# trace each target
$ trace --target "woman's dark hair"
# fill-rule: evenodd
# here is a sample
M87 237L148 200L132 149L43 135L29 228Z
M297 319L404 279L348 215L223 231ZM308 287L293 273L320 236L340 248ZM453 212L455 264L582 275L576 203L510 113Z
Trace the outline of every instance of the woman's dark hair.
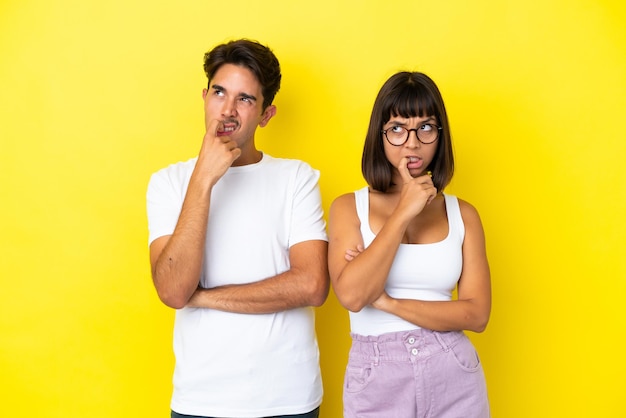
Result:
M392 186L392 166L385 155L382 130L384 125L393 117L423 117L434 116L442 129L436 144L437 148L431 164L426 168L432 172L433 183L439 192L443 191L452 179L454 168L453 153L448 119L441 93L432 79L420 72L399 72L392 76L384 83L375 100L365 141L362 158L362 173L369 186L378 191L385 192Z
M210 84L211 80L219 68L225 64L235 64L249 69L255 75L262 87L263 101L263 110L273 103L274 98L280 87L281 77L281 72L279 62L273 52L266 46L262 45L258 42L245 39L240 39L221 44L204 54L204 70Z

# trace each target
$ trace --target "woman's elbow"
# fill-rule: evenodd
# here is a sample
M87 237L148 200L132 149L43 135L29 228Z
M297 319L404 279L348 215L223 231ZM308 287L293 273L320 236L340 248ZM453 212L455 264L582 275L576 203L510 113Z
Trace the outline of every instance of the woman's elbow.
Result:
M368 304L364 300L353 294L342 294L336 292L337 299L344 308L351 312L356 313L360 312Z
M484 332L488 324L489 320L489 313L487 313L482 315L478 315L474 320L472 326L470 330L477 333L481 333Z
M357 313L361 311L366 305L359 303L351 303L349 304L344 304L343 306L349 311L353 313Z

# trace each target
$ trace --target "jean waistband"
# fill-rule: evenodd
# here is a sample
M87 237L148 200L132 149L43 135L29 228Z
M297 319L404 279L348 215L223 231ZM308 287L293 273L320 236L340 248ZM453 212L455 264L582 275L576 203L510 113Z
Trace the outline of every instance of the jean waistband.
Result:
M416 330L403 331L388 333L375 336L365 336L352 333L352 346L349 354L354 357L380 359L406 359L410 357L412 352L414 354L419 352L421 358L443 351L447 351L463 338L467 338L462 331L457 331L441 332L424 329L414 329Z

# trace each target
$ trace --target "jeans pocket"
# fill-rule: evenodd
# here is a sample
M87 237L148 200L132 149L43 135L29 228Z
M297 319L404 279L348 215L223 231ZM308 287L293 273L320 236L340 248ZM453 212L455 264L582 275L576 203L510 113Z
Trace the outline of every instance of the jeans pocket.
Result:
M364 390L372 379L373 369L372 364L348 364L346 371L344 382L344 390L348 392L355 393Z
M454 345L450 347L450 351L461 369L468 372L476 372L482 368L478 354L470 340L465 336L459 339Z

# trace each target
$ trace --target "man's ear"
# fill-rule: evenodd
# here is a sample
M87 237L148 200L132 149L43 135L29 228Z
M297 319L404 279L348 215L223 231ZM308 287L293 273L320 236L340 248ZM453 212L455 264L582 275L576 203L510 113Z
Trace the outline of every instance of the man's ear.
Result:
M270 105L264 110L262 119L259 123L260 128L261 127L265 127L268 123L271 118L275 115L277 110L275 105Z

